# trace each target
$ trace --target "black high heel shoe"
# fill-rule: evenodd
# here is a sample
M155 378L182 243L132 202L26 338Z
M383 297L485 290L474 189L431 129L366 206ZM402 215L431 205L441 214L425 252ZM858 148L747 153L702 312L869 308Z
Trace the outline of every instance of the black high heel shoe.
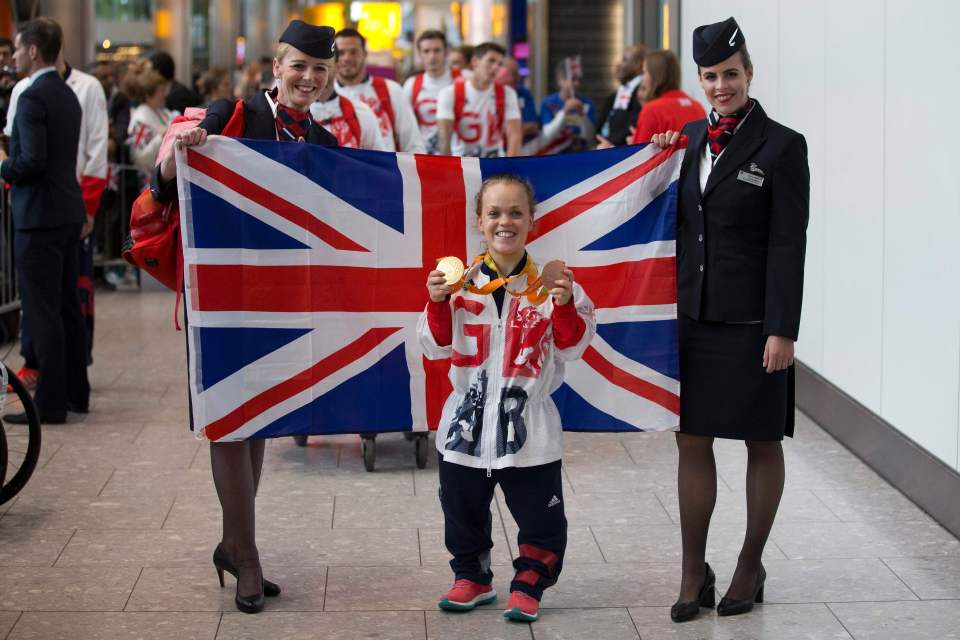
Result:
M235 604L238 610L245 613L254 614L262 611L265 604L265 582L261 576L261 589L255 596L242 596L239 591L240 582L239 581L238 570L219 544L214 552L213 561L221 588L225 587L223 576L225 571L237 578L237 589L235 595ZM278 585L272 585L278 590Z
M713 608L715 604L715 589L716 577L708 563L705 563L704 581L696 600L685 602L676 602L671 608L670 614L673 621L678 623L688 621L696 617L699 613L700 607Z
M263 610L265 603L265 596L261 585L260 592L253 596L242 596L239 591L240 582L238 578L237 583L237 589L235 595L235 605L239 611L250 614L256 614ZM226 568L219 567L216 567L221 587L224 587L223 573Z
M222 544L218 544L213 555L213 563L218 572L218 577L220 582L220 586L224 588L223 572L227 572L236 578L238 577L238 572L233 563L222 546ZM266 597L275 597L280 595L281 591L281 587L277 584L268 580L262 579L263 592Z
M766 570L761 566L757 574L753 597L742 600L735 600L724 596L717 607L718 616L728 616L737 615L749 612L753 609L755 603L762 603L764 599L764 585L766 577Z

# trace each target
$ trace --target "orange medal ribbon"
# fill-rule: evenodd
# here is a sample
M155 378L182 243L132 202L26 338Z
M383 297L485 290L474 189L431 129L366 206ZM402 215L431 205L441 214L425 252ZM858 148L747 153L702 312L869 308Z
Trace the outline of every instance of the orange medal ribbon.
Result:
M544 302L549 295L546 290L542 289L542 281L537 271L535 263L527 255L525 264L520 274L505 277L501 276L480 287L475 286L471 283L464 284L462 280L452 286L456 288L462 286L472 293L479 295L489 295L502 286L506 292L515 297L526 296L532 304L538 305ZM496 266L489 254L482 254L475 257L467 271L469 273L481 260L496 273L498 273ZM528 285L523 291L513 290L505 285L522 276L526 276Z

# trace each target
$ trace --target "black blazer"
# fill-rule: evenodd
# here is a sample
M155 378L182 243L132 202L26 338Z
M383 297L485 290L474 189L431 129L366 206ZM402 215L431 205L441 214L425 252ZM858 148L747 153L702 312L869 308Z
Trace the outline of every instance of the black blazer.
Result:
M251 100L243 102L244 126L240 137L251 139L276 140L276 123L274 114L263 92L259 92ZM218 100L209 106L203 119L198 126L204 129L211 135L219 135L232 117L237 103L229 100ZM165 183L160 180L159 165L154 173L151 186L154 198L160 202L166 202L177 198L176 180ZM306 142L329 147L339 147L336 137L312 119L307 131Z
M707 139L705 119L687 124L682 131L690 137L680 173L677 241L678 263L678 311L697 320L729 322L763 321L763 335L778 335L796 340L799 330L807 224L809 215L809 173L805 137L771 120L757 102L714 166L701 195L699 169Z
M11 198L14 228L20 230L52 228L85 221L86 215L77 176L76 169L81 123L81 109L76 95L54 70L41 75L20 95L10 142L10 157L0 165L0 176L12 185Z

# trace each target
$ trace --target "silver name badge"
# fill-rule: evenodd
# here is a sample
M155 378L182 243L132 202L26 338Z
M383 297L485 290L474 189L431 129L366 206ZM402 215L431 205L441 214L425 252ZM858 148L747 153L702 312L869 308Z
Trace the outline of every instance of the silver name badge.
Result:
M737 177L738 180L761 187L764 181L764 177L759 176L740 170Z

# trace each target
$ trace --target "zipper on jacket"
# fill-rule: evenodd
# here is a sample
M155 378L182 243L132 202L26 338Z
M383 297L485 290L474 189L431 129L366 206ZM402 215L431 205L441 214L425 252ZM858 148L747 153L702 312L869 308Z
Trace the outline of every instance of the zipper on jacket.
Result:
M487 478L492 477L492 466L495 455L496 440L497 432L499 428L499 405L502 388L502 380L499 368L503 355L505 338L503 334L503 323L502 314L498 314L497 324L495 357L491 364L494 368L496 375L490 377L496 380L493 397L496 407L493 428L485 429L490 433L486 438L489 446L485 447L485 454L487 461ZM510 301L505 300L505 304Z

